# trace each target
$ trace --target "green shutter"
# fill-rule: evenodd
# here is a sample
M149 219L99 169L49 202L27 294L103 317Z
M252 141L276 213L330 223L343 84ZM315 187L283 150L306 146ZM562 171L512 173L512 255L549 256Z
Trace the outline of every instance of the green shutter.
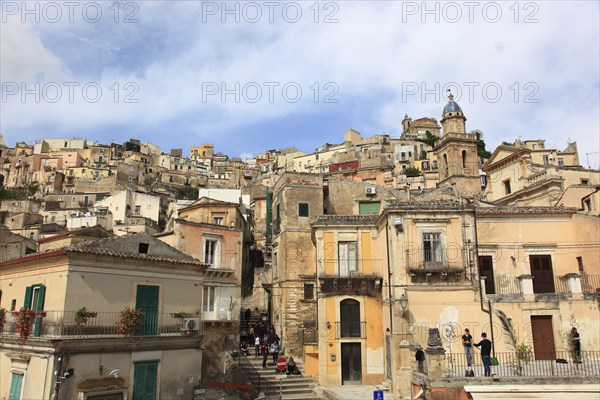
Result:
M379 214L380 204L380 202L360 202L359 205L359 214L362 215L368 215L375 214L375 215Z
M159 287L157 286L138 285L136 293L136 309L140 309L144 312L143 324L137 334L138 335L154 335L157 333L158 319L158 307Z
M38 285L39 287L39 296L38 300L37 309L33 311L40 312L44 310L45 290L45 286L43 285Z
M155 400L156 398L157 377L158 363L156 362L145 362L141 363L136 363L134 367L134 375L133 400Z
M26 288L26 289L24 301L24 308L30 308L31 306L32 296L33 286L30 286Z
M20 400L21 391L22 385L23 375L15 373L12 373L10 390L9 395L9 400Z

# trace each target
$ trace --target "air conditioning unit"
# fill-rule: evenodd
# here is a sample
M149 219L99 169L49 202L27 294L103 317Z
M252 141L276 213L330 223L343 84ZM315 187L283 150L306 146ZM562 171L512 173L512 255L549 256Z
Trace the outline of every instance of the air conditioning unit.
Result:
M200 326L200 323L199 318L183 318L182 330L191 331L198 331Z
M365 193L368 195L372 195L376 194L376 187L368 187L366 188L365 189Z

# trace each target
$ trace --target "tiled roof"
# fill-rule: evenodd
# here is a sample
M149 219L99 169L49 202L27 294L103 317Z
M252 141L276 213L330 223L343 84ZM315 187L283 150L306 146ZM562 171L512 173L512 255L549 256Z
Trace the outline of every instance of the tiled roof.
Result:
M375 224L380 215L322 215L317 217L317 220L312 223L313 226L318 225L371 225Z
M449 209L454 210L463 209L470 209L473 207L469 205L461 205L459 201L453 200L442 200L420 201L402 201L392 200L387 203L386 209L391 210L430 210Z
M140 233L133 235L107 238L96 241L78 243L64 249L68 252L72 252L114 256L141 259L152 261L158 261L197 265L206 265L198 260L176 249L146 233ZM139 243L149 243L151 247L150 253L139 253ZM152 243L159 245L165 250L157 254L153 252Z
M545 214L573 214L577 212L577 208L565 207L560 207L538 206L528 207L506 206L501 207L493 207L477 208L476 211L477 215L504 215L527 214L538 214L536 215Z

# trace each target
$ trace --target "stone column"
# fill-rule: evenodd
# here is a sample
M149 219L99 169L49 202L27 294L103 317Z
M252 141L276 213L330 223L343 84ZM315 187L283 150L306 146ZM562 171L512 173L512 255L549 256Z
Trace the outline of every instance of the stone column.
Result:
M444 363L445 359L445 350L444 350L438 328L429 328L427 347L425 351L426 355L426 360L428 375L431 378L442 378L446 377L445 367Z
M575 273L569 273L564 276L564 279L566 279L569 292L574 294L576 293L581 294L582 292L581 279L580 275L579 275Z
M521 293L526 296L528 295L532 295L534 294L533 287L533 277L534 276L525 274L517 277L518 280L519 278L520 283Z

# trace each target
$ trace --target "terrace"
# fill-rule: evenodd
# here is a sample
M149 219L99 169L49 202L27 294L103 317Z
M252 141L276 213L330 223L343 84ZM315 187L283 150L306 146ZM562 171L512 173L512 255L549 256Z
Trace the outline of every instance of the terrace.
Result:
M31 334L27 340L85 339L100 338L121 338L125 336L121 329L121 312L98 312L88 313L82 318L78 318L78 311L44 311L37 313L31 325ZM141 326L132 335L137 337L156 336L203 336L203 327L199 312L193 313L179 313L151 313L143 315ZM21 338L16 328L17 316L9 314L3 330L4 338Z

